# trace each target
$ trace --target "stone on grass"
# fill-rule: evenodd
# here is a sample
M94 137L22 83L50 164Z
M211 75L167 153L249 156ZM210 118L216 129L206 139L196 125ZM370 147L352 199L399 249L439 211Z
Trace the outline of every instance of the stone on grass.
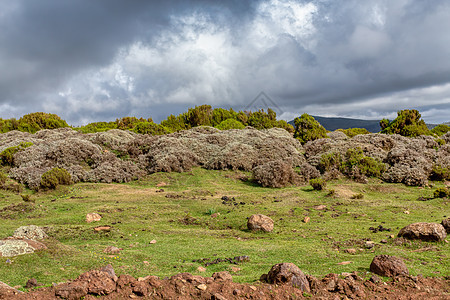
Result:
M270 217L260 214L256 214L249 217L247 224L248 229L254 231L259 231L270 232L273 230L274 226L274 222Z
M97 213L88 213L86 216L86 222L89 223L96 221L100 221L102 217Z
M371 272L381 276L390 277L401 275L408 275L409 273L408 269L402 259L394 256L384 255L375 256L370 266L370 270Z
M37 250L46 249L47 247L43 244L39 242L31 240L25 239L19 239L21 240L9 238L10 239L0 240L0 257L12 257L25 254L30 254Z
M445 229L447 234L450 234L450 218L446 218L448 219L444 219L441 224Z
M107 248L103 250L104 253L113 254L120 254L120 251L121 249L117 247L113 246L108 246Z
M222 272L216 272L212 274L212 277L217 281L232 281L232 276L229 272L225 271L220 271Z
M261 281L266 281L272 284L288 284L301 289L301 290L306 292L310 292L310 286L306 276L295 264L291 263L281 263L273 266L268 274L263 274L261 277Z
M30 225L28 226L22 226L15 230L13 236L15 238L20 238L32 240L40 240L45 238L48 237L47 235L42 228L35 225Z
M409 239L419 239L425 241L442 241L447 237L446 231L443 225L435 223L429 223L422 222L418 223L414 223L407 226L401 229L398 234L399 237L403 237Z

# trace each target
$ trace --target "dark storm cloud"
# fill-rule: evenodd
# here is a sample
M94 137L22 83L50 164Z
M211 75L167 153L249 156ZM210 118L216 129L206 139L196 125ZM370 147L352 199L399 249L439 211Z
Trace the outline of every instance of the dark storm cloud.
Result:
M450 36L445 30L450 27L450 3L444 0L428 1L411 0L385 1L336 1L326 0L306 1L284 0L250 1L137 1L112 0L96 1L30 1L13 0L0 3L0 117L19 116L24 113L41 110L57 113L75 125L96 120L108 120L127 115L151 117L158 121L171 113L179 113L192 106L207 103L217 107L245 108L260 91L265 91L285 113L283 117L289 119L304 111L314 114L377 118L394 115L398 109L415 108L423 111L423 116L432 121L448 121L450 112Z

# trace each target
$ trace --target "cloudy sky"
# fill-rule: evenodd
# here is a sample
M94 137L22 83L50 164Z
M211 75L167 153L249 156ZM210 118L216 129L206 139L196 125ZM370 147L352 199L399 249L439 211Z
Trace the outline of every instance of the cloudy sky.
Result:
M208 104L217 107L240 109L256 109L271 103L282 118L288 120L304 112L322 116L336 116L371 119L394 118L399 109L418 109L428 123L450 122L450 0L315 0L311 1L291 0L167 0L163 1L125 0L0 0L0 118L10 118L37 111L56 113L73 125L80 125L88 122L112 120L122 116L152 117L157 123L171 113L178 114L195 105ZM270 96L251 103L261 91Z

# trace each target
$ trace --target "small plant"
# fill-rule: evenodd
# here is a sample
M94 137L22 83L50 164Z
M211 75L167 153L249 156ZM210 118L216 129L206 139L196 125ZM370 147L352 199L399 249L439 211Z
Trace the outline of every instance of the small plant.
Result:
M342 163L342 158L340 154L336 152L330 152L332 153L328 153L322 154L319 163L318 167L321 172L324 172L329 171L332 169L338 169L341 167Z
M217 212L216 211L216 210L212 208L209 208L206 212L205 214L207 215L211 215Z
M33 143L29 142L22 142L17 146L15 146L4 149L0 154L0 158L2 166L3 165L7 165L12 166L14 163L14 155L20 151L21 151L33 145Z
M41 178L41 187L45 189L54 189L59 185L68 185L72 183L71 177L70 173L66 170L62 168L54 168L44 173Z
M369 134L370 133L367 129L363 128L349 128L347 129L338 129L338 130L343 132L344 133L349 137L351 138L357 135L365 134Z
M434 198L443 198L450 197L450 189L446 188L437 188L434 192Z
M32 199L32 195L28 194L22 194L19 196L21 196L23 201L26 202L35 202L33 198Z
M7 177L8 176L4 173L0 171L0 186L2 186L6 183Z
M450 180L450 170L449 168L445 168L439 165L434 165L431 172L430 179L435 181Z
M327 195L325 196L329 197L333 197L336 196L336 191L334 189L330 189Z
M321 190L325 189L326 185L326 181L322 178L314 178L309 181L311 186L312 186L314 190Z
M363 199L364 197L365 196L361 193L357 193L359 194L355 194L351 196L351 199Z

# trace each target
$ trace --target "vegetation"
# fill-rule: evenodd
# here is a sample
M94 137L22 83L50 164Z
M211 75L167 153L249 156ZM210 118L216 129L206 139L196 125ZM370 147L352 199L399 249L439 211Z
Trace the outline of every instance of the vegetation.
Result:
M42 129L53 129L65 127L68 127L68 124L58 116L56 114L52 114L41 112L38 112L25 115L18 120L14 119L4 120L0 118L0 132L4 133L9 131L16 130L27 132L34 133Z
M307 143L308 141L312 141L318 139L327 137L326 133L327 133L326 129L318 122L311 116L305 113L299 117L295 118L294 122L295 126L294 137L296 138L303 144Z
M446 187L440 187L435 190L433 195L435 199L436 198L441 198L450 197L450 189Z
M443 167L439 165L434 165L432 169L431 176L429 177L433 180L439 181L444 180L450 180L450 169L448 168Z
M380 177L386 169L386 167L383 163L376 160L374 158L365 156L362 149L358 147L359 148L354 148L348 149L345 155L345 162L342 162L341 169L342 173L347 174L351 174L354 167L357 167L362 175L373 177Z
M396 119L391 122L387 119L380 120L381 133L392 134L398 134L404 136L411 137L415 137L421 135L430 135L431 133L422 119L420 113L416 110L402 110L397 113L398 115Z
M5 172L0 171L0 186L3 187L6 182L7 178L8 178L7 174L3 173Z
M223 121L218 125L215 127L221 130L238 129L244 129L245 127L241 122L235 119L227 119Z
M20 151L24 150L24 149L33 145L33 143L29 142L22 142L17 146L15 146L4 149L0 154L0 163L1 165L5 165L12 166L14 163L14 155Z
M330 152L332 153L328 153L322 154L319 163L318 167L321 172L323 173L327 171L329 171L333 169L339 170L341 168L343 161L342 157L339 153L335 152Z
M351 138L357 135L365 134L369 134L370 133L367 129L363 128L350 128L346 129L340 129L338 130L344 133L349 137Z
M438 125L431 130L431 132L437 135L437 136L441 136L445 134L450 131L450 126L443 124L439 124L441 125Z
M314 179L310 179L309 183L313 188L315 190L319 190L317 191L324 190L326 186L326 181L322 178L312 178Z
M54 189L59 185L68 185L72 183L71 176L68 172L68 171L62 168L54 168L42 174L41 183L41 187L44 189Z

